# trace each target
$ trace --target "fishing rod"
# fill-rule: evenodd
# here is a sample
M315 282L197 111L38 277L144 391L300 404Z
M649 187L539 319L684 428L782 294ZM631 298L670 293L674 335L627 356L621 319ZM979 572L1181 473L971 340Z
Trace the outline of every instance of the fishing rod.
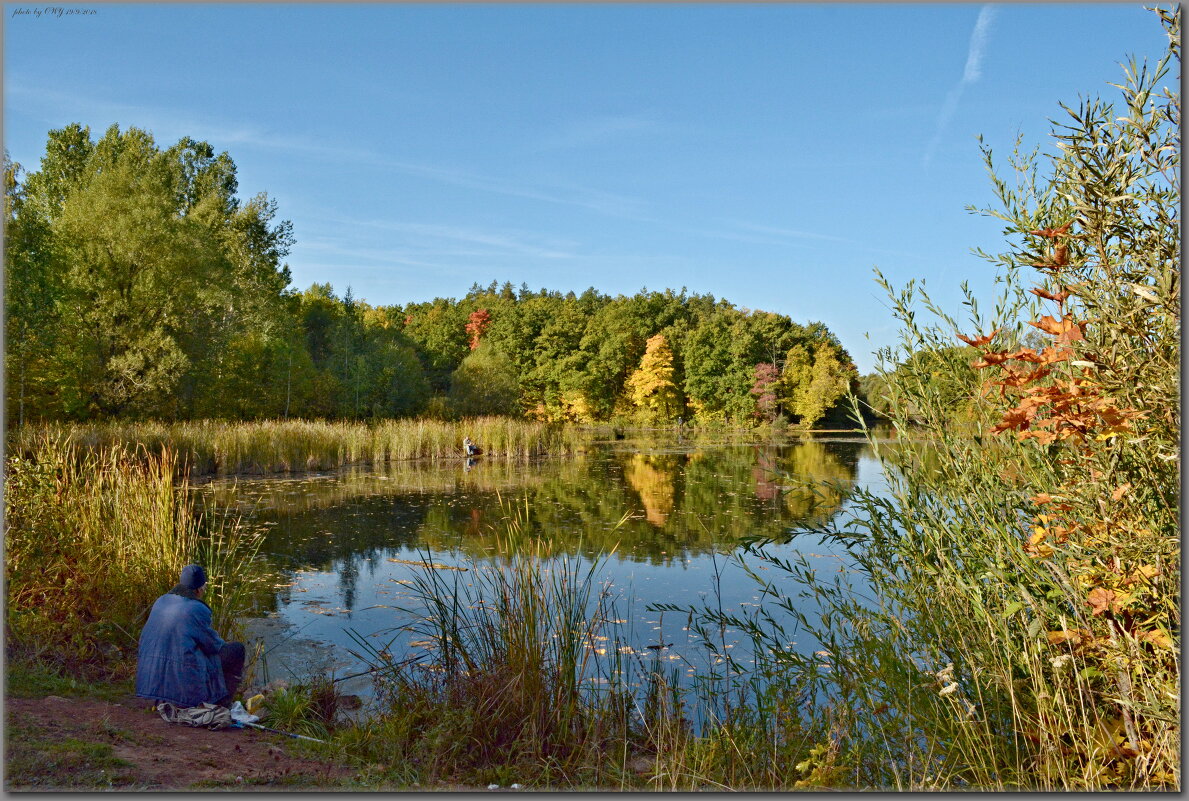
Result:
M422 655L418 654L395 664L373 666L367 670L332 680L331 684L365 675L384 668L394 669L406 666L421 659ZM256 723L243 721L242 724L256 729L293 738L326 744L327 741L307 736L283 731Z
M352 674L338 678L332 679L331 684L366 675L374 672L378 670L397 670L418 661L423 658L424 654L418 654L398 662L379 665L375 665L364 671ZM363 661L360 656L353 651L347 651Z
M243 725L267 732L283 735L292 738L305 740L325 744L327 741L303 735L282 731L277 729L264 726L256 723L244 722Z
M311 619L294 631L291 632L281 640L275 643L261 654L262 657L266 657L270 653L278 647L284 644L299 634L314 621Z

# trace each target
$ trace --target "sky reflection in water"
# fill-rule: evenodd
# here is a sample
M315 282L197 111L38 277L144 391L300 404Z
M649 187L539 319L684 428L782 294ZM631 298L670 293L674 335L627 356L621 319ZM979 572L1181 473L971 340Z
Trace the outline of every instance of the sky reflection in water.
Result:
M348 632L353 631L399 656L416 651L417 638L398 629L411 619L397 608L410 606L409 583L423 568L407 562L429 562L468 571L439 570L445 582L473 580L476 570L492 569L500 553L504 519L515 504L530 536L550 539L554 553L577 558L583 566L611 551L597 577L614 600L622 652L653 655L646 646L673 643L659 654L680 676L705 663L707 651L687 628L687 616L647 611L650 602L697 606L709 603L737 611L755 607L759 588L728 558L744 535L776 535L805 524L828 520L844 506L846 488L860 485L879 491L884 475L869 446L858 437L821 438L777 444L704 444L659 437L596 444L575 458L524 464L494 460L400 463L301 477L216 481L204 486L204 498L220 507L236 509L268 532L262 549L289 578L262 612L288 625L287 633L331 645L338 676L366 668L346 651L359 649ZM837 572L843 561L822 545L813 549L812 563L819 572ZM812 538L772 548L786 556L818 541ZM300 667L269 664L274 677ZM838 486L812 490L805 483L826 481ZM590 644L597 651L615 646L607 641ZM800 651L816 644L797 642Z

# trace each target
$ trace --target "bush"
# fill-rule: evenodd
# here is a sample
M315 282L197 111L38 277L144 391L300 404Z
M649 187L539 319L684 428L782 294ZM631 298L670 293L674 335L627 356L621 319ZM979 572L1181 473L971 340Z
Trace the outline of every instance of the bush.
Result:
M806 776L838 785L931 789L1124 789L1179 786L1179 596L1180 100L1160 84L1179 63L1180 9L1158 12L1170 38L1168 53L1153 69L1130 62L1121 88L1123 107L1087 99L1052 130L1058 149L1050 155L1014 153L1012 183L996 175L989 149L984 152L1001 207L989 213L1004 221L1010 250L990 259L1001 267L1005 290L988 319L968 293L969 320L960 324L911 286L891 299L902 328L902 347L881 354L882 400L899 436L919 443L891 450L872 440L889 474L889 493L855 492L850 513L821 534L848 548L858 579L820 580L806 558L782 562L757 544L750 553L796 579L814 606L789 597L780 585L766 584L778 606L750 621L724 621L751 628L785 669L811 683L809 717L823 734L817 760L805 761ZM813 657L782 649L783 613L822 643ZM972 369L935 371L931 365L953 358L957 341L965 342ZM915 307L923 303L936 322L923 325Z

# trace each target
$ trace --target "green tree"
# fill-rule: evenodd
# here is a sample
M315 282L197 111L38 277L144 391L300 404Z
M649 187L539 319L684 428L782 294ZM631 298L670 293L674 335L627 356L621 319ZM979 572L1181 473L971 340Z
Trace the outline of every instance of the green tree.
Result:
M371 308L365 303L360 303L362 328L360 332L360 354L356 358L357 367L356 386L358 415L374 417L402 417L420 412L428 399L430 388L421 364L393 309Z
M60 272L56 268L46 221L26 204L25 191L18 181L21 166L8 160L6 155L4 167L5 237L5 290L6 386L10 419L20 426L30 417L41 418L50 413L55 384L52 371L58 318L57 304L61 293Z
M525 392L525 406L544 419L559 420L572 418L574 404L581 396L577 374L579 367L572 359L579 349L587 319L576 299L573 295L557 302L552 314L541 330L533 344L533 362L521 382Z
M643 354L648 332L640 330L640 320L622 297L599 308L588 320L579 348L579 356L571 362L575 372L575 378L586 405L597 419L607 419L612 415L616 400L620 396L629 373L638 363Z
M404 330L421 356L431 386L436 393L444 393L449 389L451 375L469 351L466 331L467 315L458 303L448 299L436 298L431 302L410 304L404 308L405 317Z
M975 372L971 366L978 356L976 349L965 346L958 345L941 347L923 347L907 356L902 362L886 373L877 372L863 377L859 383L859 391L875 415L891 417L892 408L898 408L903 415L918 424L931 423L943 424L967 421L972 418L974 404L968 389ZM927 416L938 411L945 413L945 421L928 421ZM930 397L930 404L919 403L919 397ZM904 391L908 385L916 385L911 392Z
M49 354L35 360L19 347L17 365L29 387L30 365L38 364L42 384L53 381L51 416L190 416L201 393L221 392L217 379L231 339L251 328L254 335L275 336L284 323L280 298L289 274L278 264L292 241L289 223L274 224L275 205L262 195L242 207L236 198L235 165L226 153L215 155L209 145L189 139L162 151L145 130L110 128L94 143L86 127L75 124L50 132L41 166L18 188L10 175L8 216L14 237L6 251L6 271L16 291L8 305L10 331L34 332L51 322L55 341ZM31 336L43 351L46 338Z
M800 341L788 350L781 378L779 397L785 411L796 417L802 427L811 428L840 406L847 393L858 388L858 374L848 354L834 335L822 323L812 323L804 329L804 334Z
M686 367L685 390L697 419L704 421L725 419L734 409L732 394L738 394L733 328L740 314L732 309L719 309L705 319L691 332L687 341L685 359Z
M481 342L479 346L468 354L452 375L449 397L450 407L453 413L461 417L484 415L514 415L519 413L519 388L515 364L491 342Z
M148 134L134 128L122 134L113 126L96 145L85 181L66 195L53 228L67 265L65 303L71 312L63 316L68 353L68 409L79 415L161 414L168 408L167 401L189 361L177 338L192 311L206 306L208 288L227 282L229 266L209 228L209 208L195 207L192 214L178 214L176 174L168 156L157 150Z

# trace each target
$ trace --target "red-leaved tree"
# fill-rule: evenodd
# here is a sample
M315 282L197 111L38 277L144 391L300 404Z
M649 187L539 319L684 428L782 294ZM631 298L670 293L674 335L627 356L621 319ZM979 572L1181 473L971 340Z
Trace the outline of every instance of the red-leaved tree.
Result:
M755 381L750 393L756 396L756 403L755 416L769 423L775 421L777 412L776 384L780 377L778 368L773 363L760 363L755 366Z
M491 321L491 316L488 310L484 309L480 309L473 312L469 315L466 331L470 336L470 349L473 350L477 348L481 337L485 332L489 326Z

